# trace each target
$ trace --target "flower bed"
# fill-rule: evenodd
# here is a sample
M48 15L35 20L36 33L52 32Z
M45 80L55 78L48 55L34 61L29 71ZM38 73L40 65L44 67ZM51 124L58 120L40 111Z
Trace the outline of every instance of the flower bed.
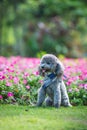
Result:
M0 103L4 103L23 104L29 104L36 103L37 96L37 92L38 88L41 86L42 80L42 76L41 78L38 74L37 68L40 60L36 58L32 58L14 57L7 58L3 57L0 57ZM68 59L66 58L62 60L65 66L64 79L70 99L71 103L74 105L87 105L87 59Z

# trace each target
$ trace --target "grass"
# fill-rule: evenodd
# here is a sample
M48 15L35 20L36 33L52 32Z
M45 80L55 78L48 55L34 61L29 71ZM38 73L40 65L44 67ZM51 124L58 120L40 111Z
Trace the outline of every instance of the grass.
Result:
M52 108L43 107L39 108L26 106L6 105L0 105L0 130L87 130L87 107L85 106L80 106L76 107L68 108L61 107L60 109Z

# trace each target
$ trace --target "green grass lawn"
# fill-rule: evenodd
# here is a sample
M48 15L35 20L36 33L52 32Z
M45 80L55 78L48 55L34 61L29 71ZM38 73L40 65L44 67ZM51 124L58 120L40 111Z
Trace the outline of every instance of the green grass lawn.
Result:
M41 107L41 108L25 106L9 105L0 105L0 130L87 130L87 107L85 106L81 106L69 108L60 107L60 109L53 108Z

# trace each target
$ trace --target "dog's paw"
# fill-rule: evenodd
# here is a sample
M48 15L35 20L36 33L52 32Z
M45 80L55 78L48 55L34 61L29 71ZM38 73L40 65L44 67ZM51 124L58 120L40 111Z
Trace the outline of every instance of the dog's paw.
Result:
M68 107L72 107L72 105L70 104L68 104Z
M68 103L63 105L66 107L71 107L73 106L69 103L68 105Z
M54 105L55 108L59 108L61 106L57 103L55 104Z

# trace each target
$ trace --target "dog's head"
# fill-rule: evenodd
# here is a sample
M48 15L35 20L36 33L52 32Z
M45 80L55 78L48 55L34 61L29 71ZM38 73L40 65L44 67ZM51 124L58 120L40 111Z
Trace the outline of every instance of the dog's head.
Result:
M47 73L52 72L57 74L57 76L61 77L63 75L64 67L57 57L51 54L47 54L43 56L40 62L39 69L39 73L41 76L45 76Z

